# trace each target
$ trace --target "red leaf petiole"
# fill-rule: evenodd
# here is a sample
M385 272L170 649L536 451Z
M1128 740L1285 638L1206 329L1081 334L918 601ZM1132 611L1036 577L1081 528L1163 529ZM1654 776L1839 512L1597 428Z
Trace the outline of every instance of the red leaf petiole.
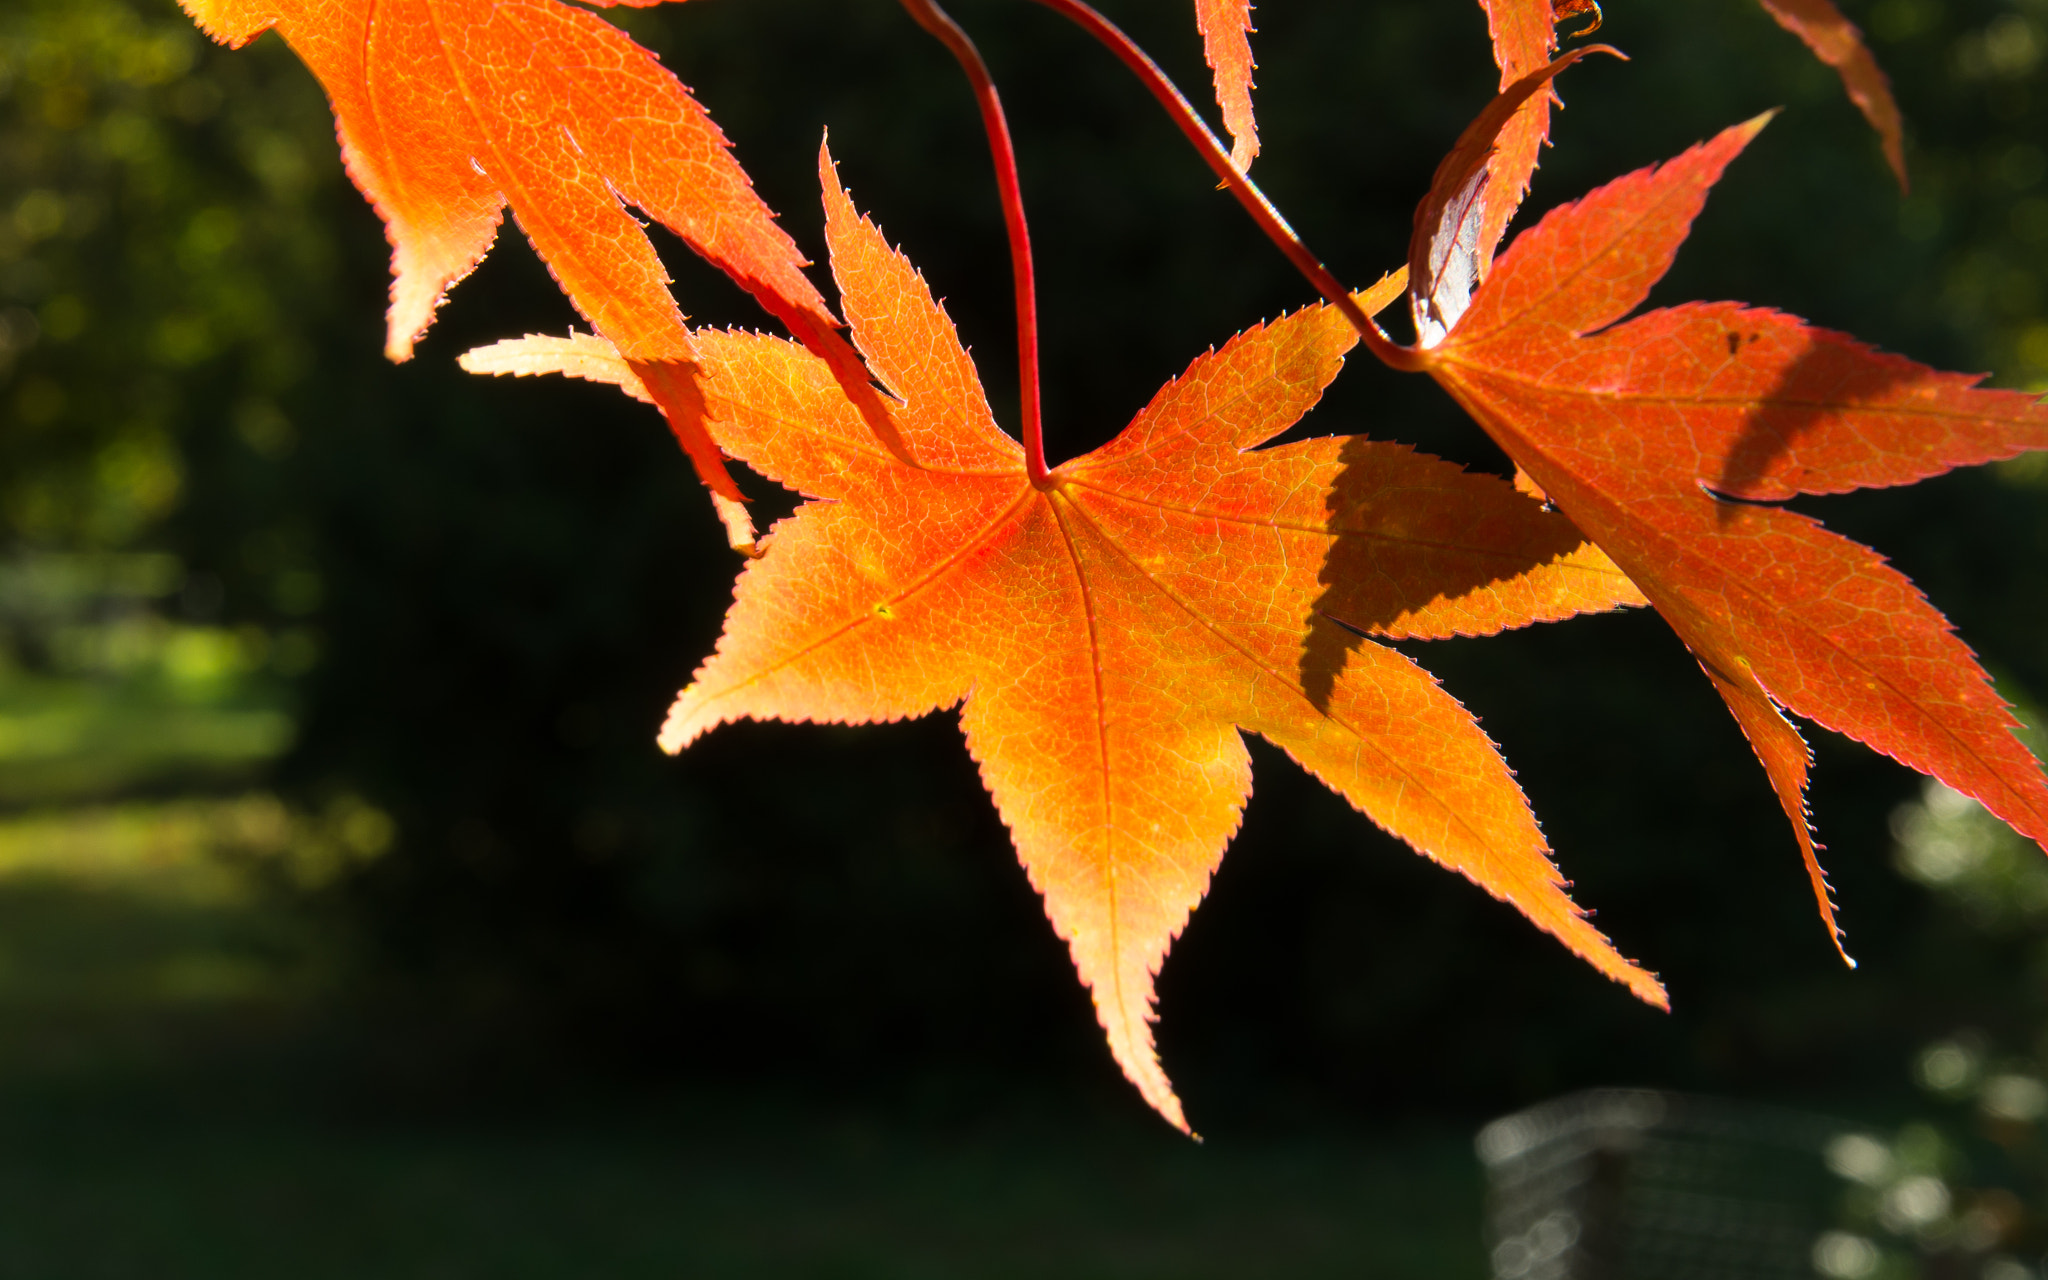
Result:
M1369 349L1386 364L1406 371L1421 368L1413 352L1393 342L1355 302L1350 293L1309 249L1267 197L1230 159L1230 153L1161 68L1127 35L1083 0L1034 0L1074 22L1117 56L1143 83L1259 227L1298 270L1349 321Z
M1035 489L1047 489L1051 483L1044 455L1034 269L1013 144L1000 100L989 72L971 39L933 0L902 0L903 6L918 23L950 49L973 86L994 161L1012 259L1015 297L1023 445L1028 476Z
M1114 53L1140 79L1264 233L1319 292L1340 311L1378 358L1397 369L1419 369L1415 353L1389 339L1307 246L1262 191L1231 161L1229 152L1161 68L1121 30L1082 0L1035 0L1074 22ZM1028 476L1035 487L1045 489L1051 482L1044 454L1034 267L1013 142L993 79L971 38L934 0L900 0L908 14L953 53L973 87L994 163L1012 259L1017 332L1022 439Z

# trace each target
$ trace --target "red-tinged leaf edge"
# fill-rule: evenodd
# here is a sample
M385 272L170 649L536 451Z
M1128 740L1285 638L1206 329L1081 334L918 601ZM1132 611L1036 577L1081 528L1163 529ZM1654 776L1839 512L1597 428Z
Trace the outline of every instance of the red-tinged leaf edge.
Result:
M1821 62L1837 71L1849 97L1878 135L1887 162L1903 194L1910 190L1903 145L1903 120L1886 76L1862 39L1861 31L1839 11L1832 0L1757 0L1763 9L1781 26L1800 38Z
M1841 960L1853 970L1858 964L1848 952L1832 889L1817 855L1825 846L1818 842L1807 797L1807 782L1813 758L1811 748L1775 700L1750 671L1739 680L1721 672L1695 652L1701 668L1730 711L1763 768L1782 809L1794 831L1822 922Z
M739 504L747 501L724 466L724 454L713 440L706 424L706 407L697 364L677 361L631 361L634 370L662 412L672 432L701 481L713 495L714 503Z
M1500 136L1520 107L1570 65L1595 52L1626 60L1626 55L1608 45L1593 45L1573 50L1506 87L1468 126L1438 166L1429 191L1417 208L1409 250L1409 277L1411 308L1420 349L1435 347L1462 316L1478 283L1482 262L1490 259L1494 245L1482 243L1490 162Z

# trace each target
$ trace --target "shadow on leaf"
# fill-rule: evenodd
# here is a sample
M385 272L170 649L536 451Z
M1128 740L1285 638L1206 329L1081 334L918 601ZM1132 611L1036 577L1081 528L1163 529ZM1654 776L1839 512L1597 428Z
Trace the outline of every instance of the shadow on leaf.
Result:
M1317 579L1324 586L1307 620L1299 671L1304 690L1316 708L1327 711L1334 684L1349 655L1365 638L1438 638L1455 634L1485 634L1530 620L1481 622L1479 610L1458 609L1455 604L1580 550L1585 539L1569 521L1495 477L1466 472L1448 463L1436 463L1426 481L1415 465L1423 456L1406 446L1354 438L1340 452L1341 469L1326 498L1327 529L1336 535Z
M1738 435L1719 461L1719 477L1703 482L1712 495L1737 505L1782 502L1801 492L1839 491L1852 485L1814 485L1808 468L1787 463L1798 442L1839 419L1844 409L1889 402L1892 390L1925 371L1902 361L1878 361L1827 343L1813 343L1787 364L1746 415ZM1737 326L1731 326L1726 334L1732 360L1760 340L1760 333ZM1733 517L1735 506L1717 507L1723 523Z

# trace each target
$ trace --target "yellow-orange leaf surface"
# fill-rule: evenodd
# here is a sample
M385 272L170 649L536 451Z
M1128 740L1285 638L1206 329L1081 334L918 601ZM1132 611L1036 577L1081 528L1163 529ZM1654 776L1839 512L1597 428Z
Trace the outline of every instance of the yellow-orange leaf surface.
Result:
M1241 170L1248 169L1259 150L1252 100L1254 64L1250 43L1252 0L1195 0L1197 24L1204 43L1205 58L1212 71L1217 101L1227 130L1233 138L1232 161Z
M1446 338L1416 354L1555 503L1629 574L1697 656L1755 748L1799 837L1824 919L1835 922L1804 811L1808 751L1780 707L1846 733L1976 799L2023 834L2048 845L2048 782L2011 731L2014 722L1969 650L1911 583L1869 549L1826 531L1812 517L1770 506L1795 496L1910 483L1952 468L2048 447L2048 410L2031 395L1978 388L1976 377L1938 372L1776 312L1728 303L1694 303L1627 318L1667 269L1718 176L1768 119L1760 116L1665 164L1631 174L1552 214L1515 241Z
M837 321L801 269L805 262L728 151L725 139L690 93L650 54L597 16L554 0L180 0L210 36L237 46L274 26L316 75L331 99L348 171L384 220L393 246L393 283L386 353L405 360L449 288L482 260L508 206L577 309L641 371L707 483L737 498L700 426L688 366L696 356L654 247L627 205L659 221L748 290L805 342L832 352ZM590 0L646 7L660 0Z
M671 751L738 717L857 723L899 719L961 704L962 729L1029 874L1092 995L1113 1055L1150 1104L1177 1126L1186 1122L1153 1048L1154 977L1234 834L1251 781L1241 730L1264 735L1387 830L1506 901L1647 1001L1664 1003L1657 981L1618 954L1572 905L1519 789L1473 718L1407 657L1360 634L1417 637L1478 634L1642 600L1631 584L1567 522L1506 484L1390 444L1340 436L1257 450L1313 406L1355 339L1339 313L1319 305L1246 333L1191 365L1109 446L1056 468L1043 491L1028 482L1021 449L995 426L972 365L920 277L840 191L827 163L828 239L855 341L894 396L918 466L880 449L821 362L794 344L755 335L698 333L717 440L737 458L812 499L771 533L764 556L744 569L719 647L676 701L660 740ZM519 340L470 354L470 368L493 372L561 371L625 384L629 373L589 338ZM1377 308L1399 291L1396 280L1365 301Z

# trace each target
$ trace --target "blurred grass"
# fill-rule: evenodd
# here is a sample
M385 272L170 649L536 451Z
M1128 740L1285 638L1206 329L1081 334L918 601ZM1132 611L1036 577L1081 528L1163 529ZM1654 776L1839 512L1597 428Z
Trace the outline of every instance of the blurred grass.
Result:
M980 1120L899 1100L855 1114L780 1082L672 1085L612 1094L593 1082L526 1093L480 1082L481 1103L442 1083L422 1115L418 1091L376 1083L415 1071L399 1034L353 1022L339 942L300 892L390 839L389 819L346 796L319 813L296 812L267 791L124 800L119 772L99 776L99 798L0 817L0 1274L9 1277L425 1277L687 1276L1453 1277L1482 1275L1479 1175L1463 1125L1375 1138L1352 1133L1192 1144L1126 1107L1092 1113L1066 1099L1038 1108L998 1081ZM105 724L158 713L114 686L87 690ZM18 682L0 687L0 723L24 722Z
M0 565L0 843L0 1277L35 1277L1070 1276L1452 1276L1480 1274L1478 1174L1463 1126L1385 1140L1348 1134L1193 1145L1126 1105L1094 1114L1064 1098L1035 1119L1013 1082L981 1081L980 1121L950 1104L936 1121L915 1094L851 1115L786 1082L612 1084L462 1058L475 1048L439 1009L408 1015L364 987L348 931L322 894L393 846L394 820L347 789L277 794L267 775L296 732L284 681L290 635L173 620L186 575L169 556L24 556Z
M194 588L177 558L161 553L50 553L18 553L0 561L0 808L68 805L132 793L208 791L248 782L292 743L293 728L277 677L305 643L255 629L174 623L168 607Z
M272 758L289 742L290 721L275 710L149 704L157 700L71 681L19 680L5 692L5 711L0 713L0 804L16 804L173 783L188 785L230 782L246 774L250 764Z
M1457 1277L1482 1275L1479 1175L1463 1127L1387 1138L1191 1143L1123 1110L1103 1119L1061 1104L1043 1120L1011 1096L992 1103L993 1126L844 1112L770 1087L700 1085L626 1097L585 1096L564 1116L559 1099L498 1099L477 1115L330 1095L305 1063L325 1043L308 970L319 939L184 836L225 819L186 803L121 811L65 831L78 862L60 870L53 857L0 860L0 1276L17 1277L461 1277L676 1276ZM0 828L0 850L17 851L24 823Z

